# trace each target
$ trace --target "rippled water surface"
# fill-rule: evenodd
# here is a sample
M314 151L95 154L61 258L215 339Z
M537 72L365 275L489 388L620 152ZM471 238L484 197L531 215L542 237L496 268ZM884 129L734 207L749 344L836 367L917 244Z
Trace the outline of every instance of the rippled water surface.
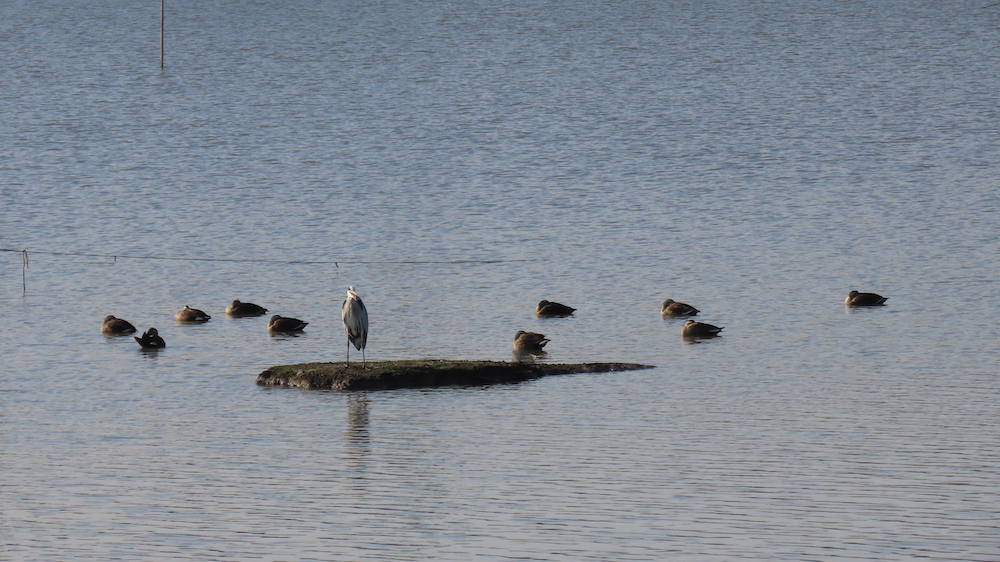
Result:
M0 558L15 560L670 560L1000 560L1000 294L1000 169L1000 7L964 2L364 2L344 1L167 2L166 68L160 70L157 2L16 0L0 4L0 478ZM426 357L506 360L516 330L540 331L550 338L548 362L627 361L656 365L651 370L553 377L510 386L348 393L258 388L255 376L270 365L342 359L346 346L338 310L349 284L358 288L371 314L368 360ZM695 304L704 321L725 327L723 337L699 343L682 342L679 322L658 315L665 297ZM311 322L299 337L268 336L265 318L227 319L222 310L235 298ZM160 329L168 348L144 354L130 338L106 338L98 330L107 313ZM852 288L889 295L887 307L846 310L842 301ZM571 318L539 320L531 312L541 298L578 307ZM214 315L206 325L177 326L171 316L186 303Z

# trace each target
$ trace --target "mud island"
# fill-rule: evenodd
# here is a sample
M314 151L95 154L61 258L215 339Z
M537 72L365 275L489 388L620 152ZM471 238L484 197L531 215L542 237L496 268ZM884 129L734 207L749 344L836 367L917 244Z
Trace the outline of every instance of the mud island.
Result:
M592 363L558 364L488 361L419 359L390 361L369 362L366 369L360 363L352 363L349 367L343 362L293 364L271 367L258 375L257 384L264 386L292 387L306 389L369 390L412 388L425 388L445 386L468 386L515 383L551 375L583 373L601 373L652 368L654 366L632 363Z

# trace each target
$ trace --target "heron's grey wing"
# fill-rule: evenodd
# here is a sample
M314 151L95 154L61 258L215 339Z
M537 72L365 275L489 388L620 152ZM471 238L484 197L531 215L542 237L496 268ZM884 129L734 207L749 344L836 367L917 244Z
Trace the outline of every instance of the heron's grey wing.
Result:
M359 316L363 332L367 335L369 327L369 322L367 310L365 306L362 301L358 298L359 312Z
M367 337L369 328L369 321L366 308L359 297L356 301L356 320L360 328L359 341L360 339L360 348L366 348Z

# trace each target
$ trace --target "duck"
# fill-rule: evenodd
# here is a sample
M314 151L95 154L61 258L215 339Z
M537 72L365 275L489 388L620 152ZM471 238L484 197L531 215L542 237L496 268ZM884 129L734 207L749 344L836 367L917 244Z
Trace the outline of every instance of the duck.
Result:
M682 336L686 338L709 338L718 336L719 334L724 328L705 323L699 322L689 318L682 328Z
M295 332L302 331L309 323L298 319L289 317L283 317L279 315L273 315L269 321L268 326L269 332Z
M101 330L103 334L117 336L128 335L136 332L138 330L131 323L123 319L117 318L113 315L109 315L104 318Z
M666 299L663 303L661 309L661 315L667 317L675 317L694 316L698 314L699 310L688 304L675 301L672 299Z
M541 300L538 304L535 310L536 316L543 317L563 317L571 315L575 312L576 308L570 307L560 303L552 302L545 300Z
M175 320L180 322L195 323L202 323L210 320L211 316L201 310L192 308L186 304L185 307L175 314Z
M256 304L252 303L245 303L238 300L233 300L231 304L225 310L226 314L233 317L240 317L259 316L266 313L267 309Z
M862 293L852 289L845 301L845 305L851 307L884 306L888 298L874 293Z
M550 341L542 334L531 332L522 331L517 332L514 337L513 346L515 352L536 354L545 353L543 348Z
M139 344L141 348L145 350L166 348L165 342L162 337L159 336L156 328L151 327L139 337L133 337Z

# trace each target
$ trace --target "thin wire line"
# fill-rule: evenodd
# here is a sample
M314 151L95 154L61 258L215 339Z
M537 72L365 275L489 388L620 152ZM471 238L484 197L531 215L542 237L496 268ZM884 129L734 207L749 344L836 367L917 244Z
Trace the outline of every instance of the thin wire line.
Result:
M355 265L401 264L406 265L414 265L427 264L431 265L454 264L492 264L529 261L525 259L492 259L486 260L474 259L452 260L282 260L247 258L218 258L139 255L106 254L71 252L39 251L33 250L31 252L36 254L87 257L97 257L119 259L135 259L220 262L259 263L286 264L332 264L338 267L340 263ZM23 250L0 248L0 251L23 253L26 265L28 249Z
M212 258L126 255L73 252L36 251L31 251L37 254L61 256L112 258L116 264L119 259L193 261L212 262L256 263L305 265L332 264L338 268L340 263L355 265L483 265L516 262L524 262L528 259L460 260L393 260L377 261L355 260L278 260L243 258ZM27 295L26 282L26 271L29 266L28 249L16 249L0 248L0 252L14 252L22 254L22 286L23 296Z

